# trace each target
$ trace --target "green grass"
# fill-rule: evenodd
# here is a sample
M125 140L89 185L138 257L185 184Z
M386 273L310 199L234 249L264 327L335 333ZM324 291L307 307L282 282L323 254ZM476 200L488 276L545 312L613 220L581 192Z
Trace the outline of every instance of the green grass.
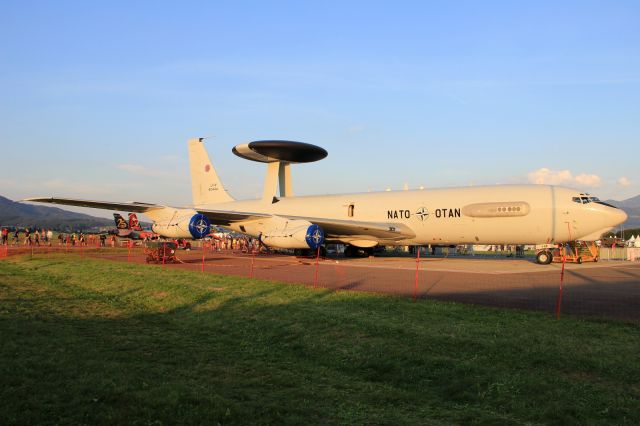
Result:
M560 322L547 314L493 309L430 301L412 302L408 299L360 293L314 290L300 286L97 260L50 257L46 259L11 258L0 262L0 424L379 424L638 424L640 420L640 332L637 324L577 319L565 315Z

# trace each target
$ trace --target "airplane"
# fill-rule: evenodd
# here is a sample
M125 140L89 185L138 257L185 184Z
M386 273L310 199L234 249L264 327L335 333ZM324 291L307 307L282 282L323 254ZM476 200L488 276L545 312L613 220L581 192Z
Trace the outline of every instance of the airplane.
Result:
M153 232L145 231L140 224L136 214L132 212L128 214L129 219L128 223L118 212L113 214L116 227L114 234L121 238L126 238L134 240L139 240L154 236Z
M137 202L118 202L57 198L31 198L23 201L48 203L144 213L153 221L153 232L173 238L202 238L209 234L213 223L226 229L256 237L267 247L311 251L320 250L325 243L346 244L345 254L349 256L360 250L373 251L374 246L407 246L469 244L530 244L539 247L535 258L540 265L552 262L552 248L558 244L576 240L591 241L599 239L600 235L626 220L625 212L592 196L570 188L546 185L499 185L310 196L294 196L292 188L291 165L321 160L328 155L324 149L307 143L275 140L256 141L235 146L231 151L242 158L268 164L262 199L237 201L226 191L207 154L202 137L188 140L193 206L175 207Z

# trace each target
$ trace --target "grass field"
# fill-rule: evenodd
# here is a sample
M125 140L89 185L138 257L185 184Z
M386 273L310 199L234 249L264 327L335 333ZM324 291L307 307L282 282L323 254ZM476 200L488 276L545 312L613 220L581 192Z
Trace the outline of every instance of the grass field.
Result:
M578 319L565 316L559 322L548 314L501 310L430 301L413 302L409 299L360 293L310 289L306 287L90 259L52 258L10 258L0 262L0 424L456 424L640 424L640 327L636 324Z

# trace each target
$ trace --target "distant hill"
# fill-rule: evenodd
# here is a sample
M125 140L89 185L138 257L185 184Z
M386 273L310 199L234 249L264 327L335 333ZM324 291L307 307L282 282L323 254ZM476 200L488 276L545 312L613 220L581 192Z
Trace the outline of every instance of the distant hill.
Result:
M607 200L606 202L622 209L627 213L628 217L627 221L622 225L625 229L636 228L640 228L640 195L621 201L611 200Z
M13 201L0 195L0 225L36 228L50 228L54 230L86 230L93 228L107 226L114 226L114 222L108 219L96 217L84 214L71 212L54 207L25 204Z
M631 208L640 208L640 195L633 197L626 200L620 201L614 201L618 207Z

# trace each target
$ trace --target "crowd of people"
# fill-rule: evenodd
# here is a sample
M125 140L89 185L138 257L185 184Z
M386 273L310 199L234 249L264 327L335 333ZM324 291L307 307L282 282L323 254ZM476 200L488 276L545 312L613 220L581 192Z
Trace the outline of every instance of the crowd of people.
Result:
M31 230L30 228L15 228L11 231L9 227L2 227L0 233L1 236L0 245L51 246L55 243L53 230L44 228ZM69 233L61 233L57 234L57 245L81 246L94 245L106 246L108 239L111 246L115 246L116 241L115 236L108 236L105 234L92 234L86 235L82 232L73 232Z
M50 229L45 229L15 228L11 231L9 227L1 227L1 245L52 246L56 243L54 240L54 232ZM82 232L68 232L66 233L58 233L55 238L59 246L99 246L104 247L108 246L115 247L117 242L116 235L98 234L85 234ZM228 250L245 252L258 251L263 248L258 239L244 236L220 235L210 240L211 248L216 251L224 251ZM185 249L191 248L191 244L186 240L175 240L179 247ZM145 238L146 242L150 238Z
M53 237L53 231L50 229L34 229L33 231L29 228L25 228L22 230L19 228L15 228L12 232L6 227L2 227L0 235L1 235L1 245L9 245L10 239L12 245L51 245Z

